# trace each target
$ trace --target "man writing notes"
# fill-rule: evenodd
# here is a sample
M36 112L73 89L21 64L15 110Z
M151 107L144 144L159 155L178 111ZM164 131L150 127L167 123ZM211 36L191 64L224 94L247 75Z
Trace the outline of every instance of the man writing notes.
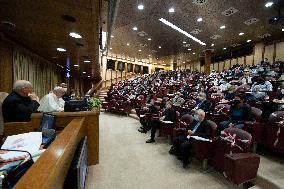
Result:
M53 91L50 93L44 96L40 101L40 105L38 109L38 111L43 112L60 112L64 111L64 106L65 102L62 98L62 97L65 93L65 92L64 88L60 87L55 87Z
M38 98L33 92L33 88L32 84L28 81L24 80L19 80L14 83L12 93L8 95L6 99L4 101L2 106L2 110L4 121L5 122L26 122L31 120L31 113L36 112L38 107L39 107Z

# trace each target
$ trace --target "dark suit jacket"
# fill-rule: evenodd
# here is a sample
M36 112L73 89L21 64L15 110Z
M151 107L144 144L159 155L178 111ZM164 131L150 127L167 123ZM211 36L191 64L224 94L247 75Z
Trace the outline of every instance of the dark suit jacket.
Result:
M200 124L196 131L195 130L194 136L199 136L203 138L207 138L207 139L211 137L212 129L210 124L205 118ZM187 130L193 130L195 126L197 123L197 121L193 121L192 124L191 124L187 126Z
M198 109L202 109L205 113L206 112L210 111L210 109L212 105L210 101L206 100L204 101L200 104ZM198 103L196 106L197 108Z
M245 103L240 107L239 111L240 110L242 114L241 120L236 120L233 116L233 112L236 110L238 110L236 106L232 105L230 108L229 114L230 116L230 121L233 123L243 123L244 121L248 121L252 119L252 117L251 106Z
M148 113L153 114L158 114L159 110L158 109L155 105L153 105L149 106L149 108Z
M164 121L169 121L174 122L176 119L176 111L172 108L168 109L166 109L163 114L165 117Z
M13 92L7 96L2 105L2 110L4 121L5 122L23 122L30 121L31 119L31 114L34 112L36 112L40 104L36 101L35 100L31 100L29 97L23 97L16 93L17 92Z

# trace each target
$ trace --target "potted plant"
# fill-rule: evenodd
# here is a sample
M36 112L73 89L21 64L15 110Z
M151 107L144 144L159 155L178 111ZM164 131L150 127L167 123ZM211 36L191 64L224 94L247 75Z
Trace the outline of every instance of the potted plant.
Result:
M92 97L88 102L88 109L92 111L99 111L100 110L100 106L102 103L100 99L95 97Z

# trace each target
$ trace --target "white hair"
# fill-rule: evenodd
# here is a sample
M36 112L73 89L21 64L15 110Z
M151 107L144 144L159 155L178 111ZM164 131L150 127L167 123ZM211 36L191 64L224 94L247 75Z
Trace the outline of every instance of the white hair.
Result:
M63 87L57 86L55 87L54 87L53 91L56 92L60 91L64 91Z
M13 89L15 92L19 92L24 88L28 87L32 87L32 85L29 81L23 80L17 80L13 85Z

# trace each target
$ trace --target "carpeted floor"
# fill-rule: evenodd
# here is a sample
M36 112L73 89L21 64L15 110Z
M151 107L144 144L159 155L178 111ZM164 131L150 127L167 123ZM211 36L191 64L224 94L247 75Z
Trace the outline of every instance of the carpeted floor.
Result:
M194 159L189 168L183 169L180 161L168 153L170 146L167 142L167 139L163 137L158 137L155 144L146 144L145 142L149 137L149 133L143 135L137 131L140 125L138 121L132 118L102 112L100 116L100 161L99 165L91 166L88 174L87 185L87 189L180 189L189 188L196 189L200 188L204 189L239 188L238 186L233 185L223 177L221 173L216 172L212 169L206 173L202 171L200 162Z

